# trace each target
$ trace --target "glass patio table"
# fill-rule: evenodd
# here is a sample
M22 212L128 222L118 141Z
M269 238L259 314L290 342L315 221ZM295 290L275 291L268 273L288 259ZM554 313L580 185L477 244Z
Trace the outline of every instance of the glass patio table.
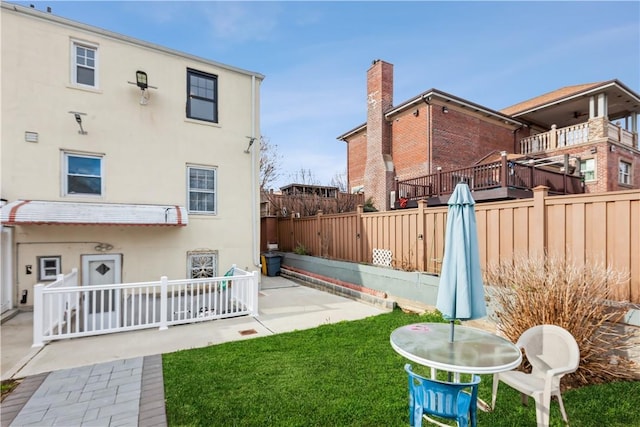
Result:
M394 330L390 337L391 346L397 353L414 362L431 368L432 377L435 377L435 369L454 373L481 374L491 374L511 370L519 366L522 360L521 351L510 341L492 333L474 328L456 325L454 331L454 341L450 343L450 323L418 323L403 326Z

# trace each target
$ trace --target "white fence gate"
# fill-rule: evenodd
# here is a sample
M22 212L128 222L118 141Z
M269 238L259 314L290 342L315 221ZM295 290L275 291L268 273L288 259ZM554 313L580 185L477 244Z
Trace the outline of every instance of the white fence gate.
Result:
M234 266L225 276L212 278L173 280L169 281L164 275L159 281L108 285L79 286L77 269L66 275L59 275L56 281L48 285L37 284L34 288L34 322L33 347L43 346L45 341L112 333L156 327L162 330L174 325L247 315L258 316L258 272L246 272ZM116 317L89 317L88 313L99 309L116 312ZM87 307L84 301L91 301L92 307ZM117 300L111 297L117 294ZM104 307L95 307L101 303Z

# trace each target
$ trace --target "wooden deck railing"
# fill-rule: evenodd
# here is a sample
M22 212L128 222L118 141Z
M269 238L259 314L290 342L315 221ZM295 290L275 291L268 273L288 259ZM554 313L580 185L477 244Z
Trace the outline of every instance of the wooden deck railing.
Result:
M506 156L503 156L501 161L449 171L438 170L436 174L396 182L396 200L419 200L437 196L451 194L457 183L462 182L467 183L472 191L480 191L503 187L507 187L517 189L530 190L537 186L542 185L549 187L549 194L576 194L583 193L582 179L580 176L543 169L530 165L508 161Z

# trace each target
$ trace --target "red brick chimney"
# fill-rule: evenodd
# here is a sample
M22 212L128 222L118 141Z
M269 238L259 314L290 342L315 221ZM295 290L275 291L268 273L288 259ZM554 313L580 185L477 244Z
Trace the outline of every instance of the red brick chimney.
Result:
M374 60L367 74L367 149L364 181L365 185L364 191L367 199L371 197L376 208L381 211L388 210L390 205L389 193L393 188L394 169L391 157L391 125L384 119L384 114L393 104L393 65L380 60Z

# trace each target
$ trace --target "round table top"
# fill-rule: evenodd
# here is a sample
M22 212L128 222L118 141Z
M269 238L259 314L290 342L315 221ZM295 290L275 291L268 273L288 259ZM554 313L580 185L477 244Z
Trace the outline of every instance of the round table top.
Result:
M391 344L395 351L412 361L422 365L451 372L481 374L488 374L512 370L521 364L522 356L521 351L510 341L497 335L479 329L455 325L454 330L454 341L450 342L451 325L447 323L419 323L402 326L393 331L390 338Z

